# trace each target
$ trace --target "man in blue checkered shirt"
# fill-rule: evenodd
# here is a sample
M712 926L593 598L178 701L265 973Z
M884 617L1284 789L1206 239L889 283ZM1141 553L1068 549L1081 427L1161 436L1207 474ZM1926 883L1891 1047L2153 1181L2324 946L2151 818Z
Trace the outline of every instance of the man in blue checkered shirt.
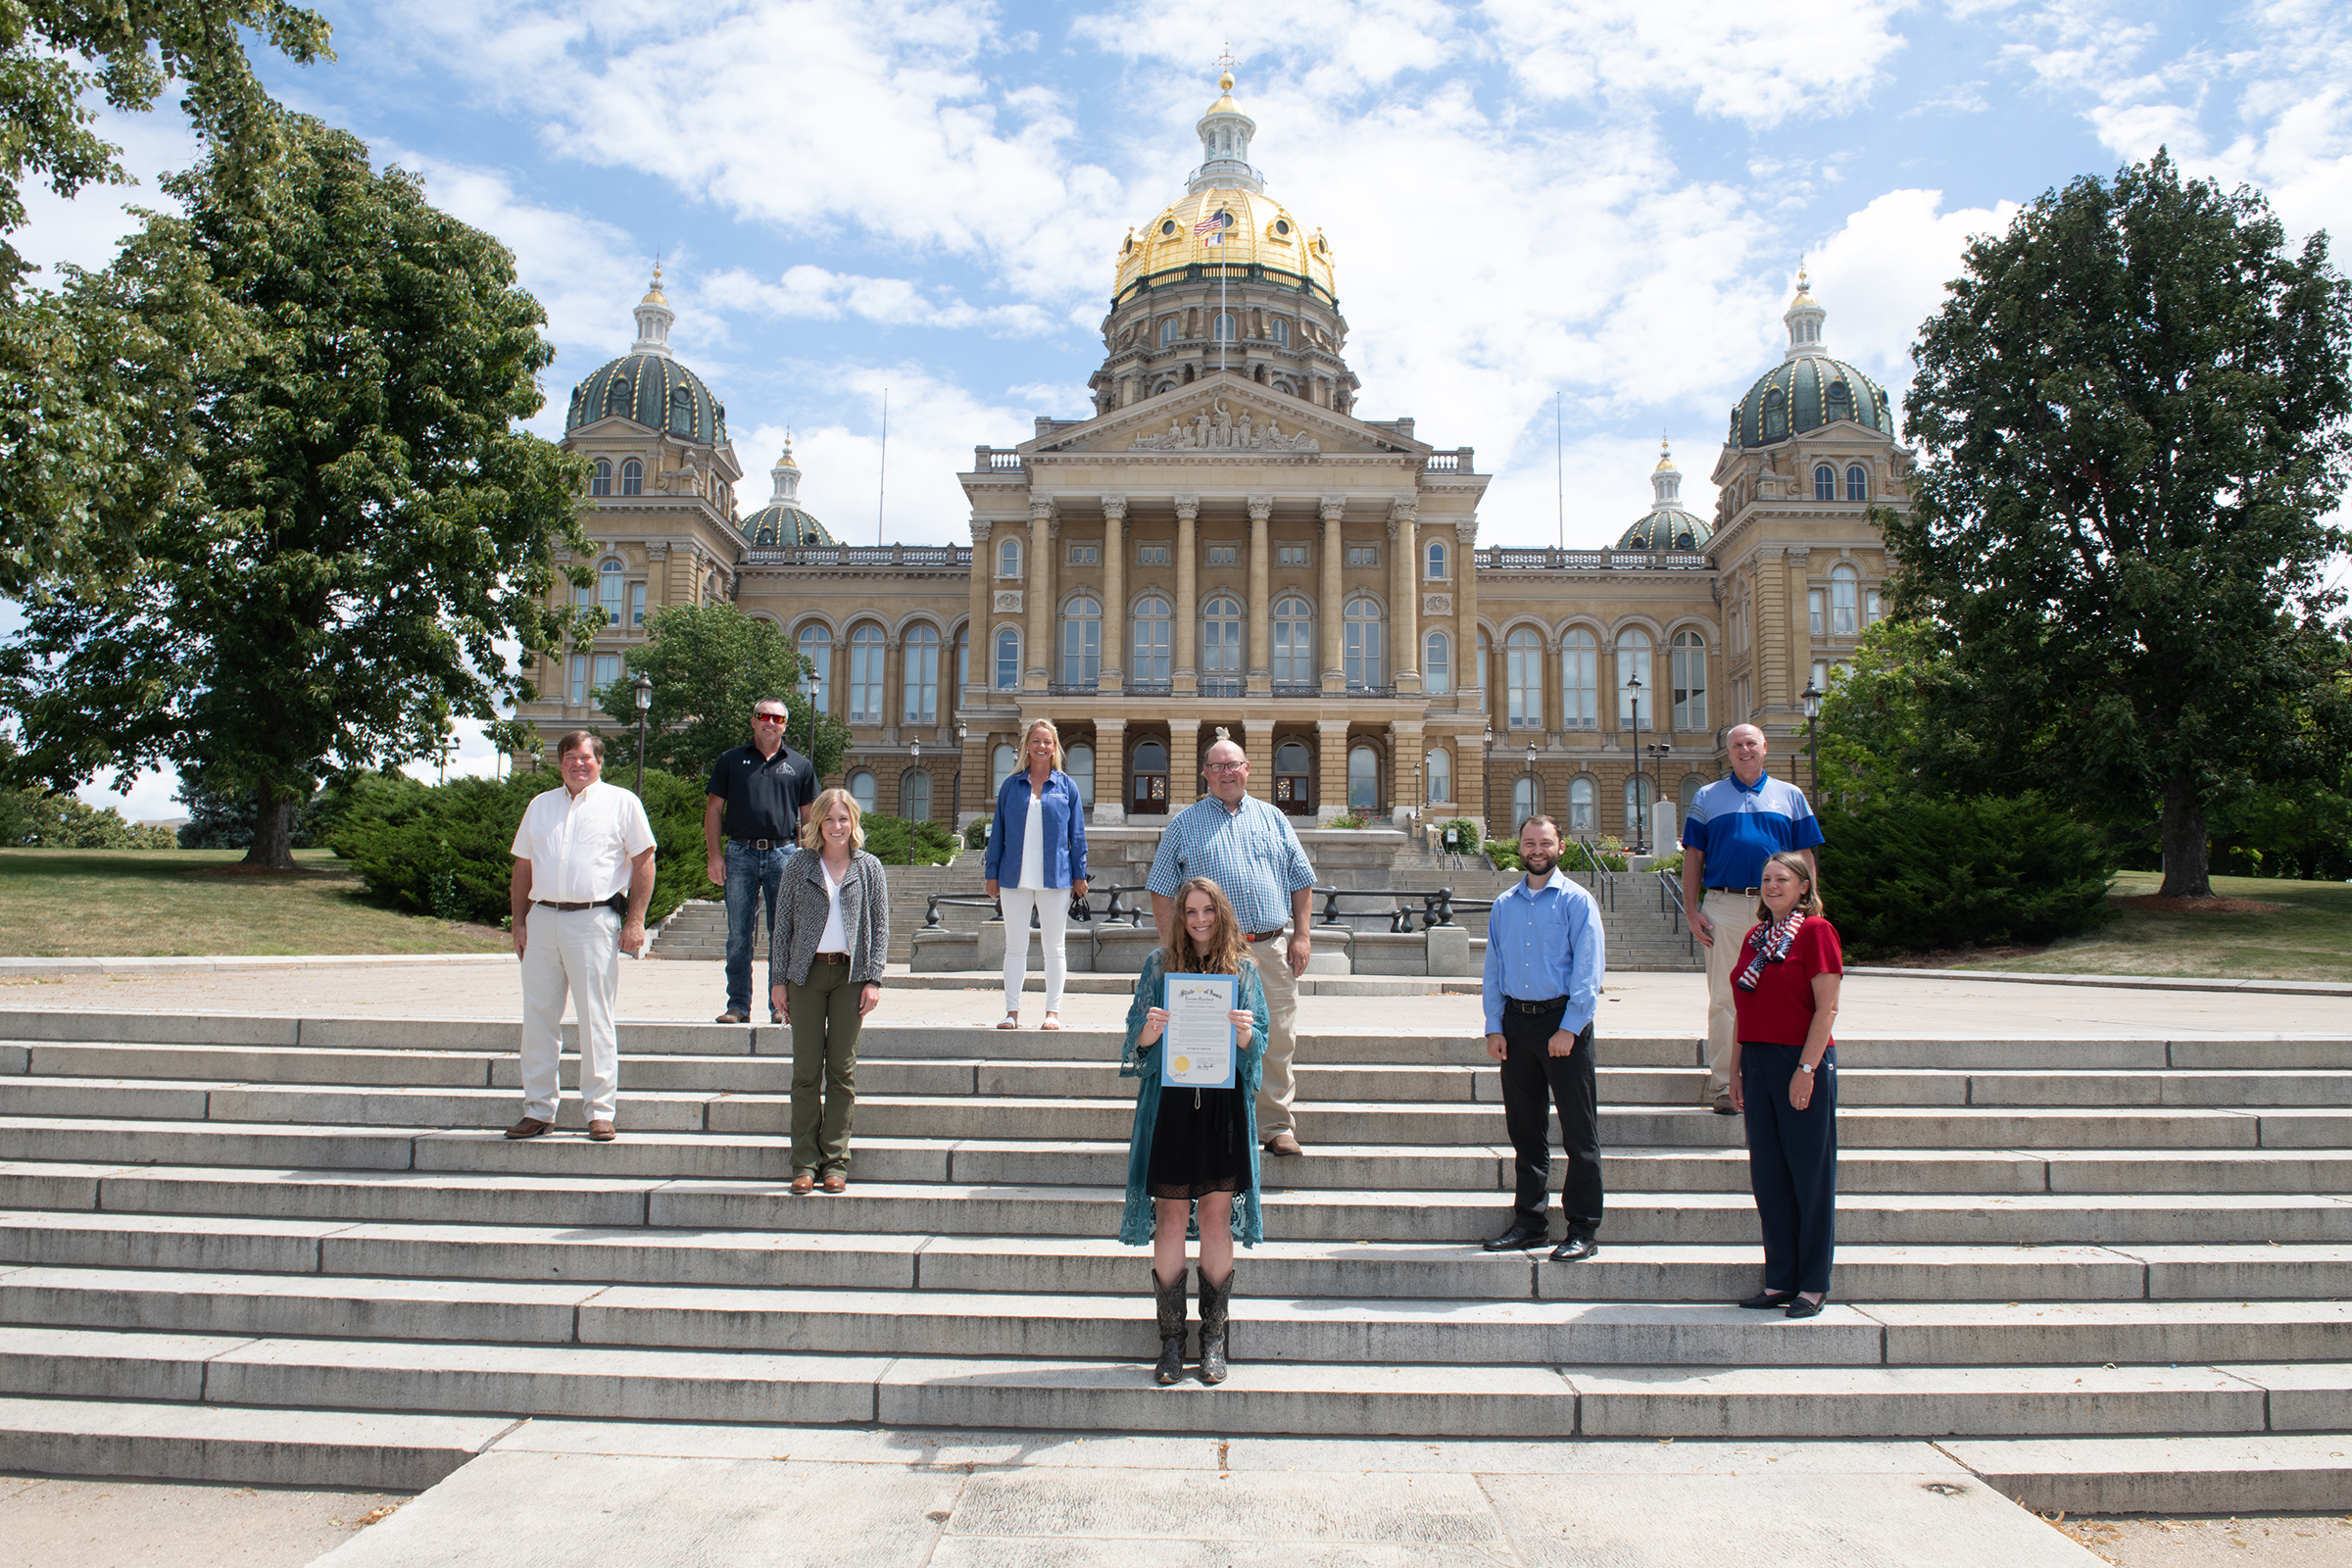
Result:
M1270 1035L1256 1105L1259 1133L1269 1153L1299 1155L1292 1112L1298 983L1311 956L1309 922L1314 874L1288 817L1272 805L1247 795L1249 761L1241 746L1222 738L1207 752L1202 770L1210 795L1174 816L1163 831L1147 882L1163 949L1171 942L1177 889L1191 876L1205 876L1216 882L1233 905L1264 985L1270 1016ZM1286 948L1275 950L1287 920L1291 930Z

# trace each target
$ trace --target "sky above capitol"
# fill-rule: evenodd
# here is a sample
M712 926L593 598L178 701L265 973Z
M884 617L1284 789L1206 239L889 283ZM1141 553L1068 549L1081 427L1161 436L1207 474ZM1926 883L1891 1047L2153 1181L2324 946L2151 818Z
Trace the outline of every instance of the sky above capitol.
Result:
M327 0L338 60L309 69L264 63L277 96L364 136L378 159L419 172L434 202L506 242L559 350L536 429L558 435L570 384L629 346L632 307L661 255L676 351L724 400L751 508L789 429L806 473L802 502L850 542L968 539L956 474L976 444L1015 444L1039 416L1083 416L1119 240L1179 195L1226 49L1269 192L1332 241L1362 415L1414 417L1424 441L1472 446L1494 478L1482 513L1481 543L1603 545L1645 510L1659 437L1672 438L1688 507L1706 514L1729 407L1785 346L1782 319L1801 256L1828 311L1827 346L1902 396L1910 344L1972 235L1998 229L2041 191L2169 148L2190 173L2262 186L2293 235L2352 232L2352 13L2320 0L2229 6L2112 0L1800 2L1298 0L1272 7L816 1L685 5L645 0ZM64 202L37 192L20 245L34 260L102 265L126 225L122 206L160 202L152 177L193 157L181 119L101 116L146 185ZM131 815L172 814L142 796Z

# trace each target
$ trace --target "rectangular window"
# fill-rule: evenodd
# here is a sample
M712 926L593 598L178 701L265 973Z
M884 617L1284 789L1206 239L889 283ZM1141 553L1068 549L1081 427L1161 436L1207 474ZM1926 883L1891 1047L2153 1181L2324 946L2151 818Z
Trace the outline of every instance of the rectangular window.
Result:
M1813 638L1822 638L1826 633L1825 591L1820 589L1812 589L1807 591L1809 633Z
M1826 662L1816 662L1812 667L1811 683L1816 692L1826 694L1828 690L1831 665Z
M1883 618L1883 604L1880 590L1872 589L1865 592L1865 610L1864 620L1866 625L1874 623Z
M1207 564L1211 565L1234 565L1239 564L1239 546L1210 546L1207 550Z
M629 627L641 628L645 622L647 609L648 585L643 580L629 584Z
M1167 565L1170 560L1170 546L1166 544L1139 544L1137 550L1136 564L1141 565Z
M1346 564L1350 567L1376 567L1378 564L1378 547L1369 545L1348 545L1346 554Z
M574 655L569 658L567 704L574 707L584 706L588 699L589 658L585 655Z
M1071 544L1068 548L1068 564L1099 564L1100 547L1096 545Z
M621 670L621 657L614 653L595 655L591 698L620 678Z
M1280 545L1275 548L1276 565L1305 567L1308 564L1308 546L1301 545Z
M883 721L884 646L877 636L873 641L853 641L851 652L850 692L850 722L859 724L877 724Z

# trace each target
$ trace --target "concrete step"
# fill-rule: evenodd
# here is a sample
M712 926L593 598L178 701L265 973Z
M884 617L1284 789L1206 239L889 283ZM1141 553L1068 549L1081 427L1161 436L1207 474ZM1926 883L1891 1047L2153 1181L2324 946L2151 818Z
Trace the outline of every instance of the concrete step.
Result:
M445 1415L375 1411L236 1408L216 1404L0 1397L0 1466L12 1474L128 1476L179 1481L318 1489L422 1491L450 1475L518 1424L506 1415Z
M2341 1432L2315 1436L2283 1434L2141 1438L1972 1438L1938 1446L2004 1494L2041 1514L2256 1514L2274 1512L2342 1512L2352 1494L2352 1446Z

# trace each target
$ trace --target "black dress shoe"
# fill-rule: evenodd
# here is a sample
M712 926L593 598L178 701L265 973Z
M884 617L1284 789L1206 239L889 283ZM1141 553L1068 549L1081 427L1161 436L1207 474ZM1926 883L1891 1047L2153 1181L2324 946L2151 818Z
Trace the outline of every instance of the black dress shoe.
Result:
M1549 1253L1549 1260L1561 1262L1582 1261L1595 1256L1599 1250L1596 1242L1592 1236L1571 1234Z
M1484 1251L1494 1252L1529 1250L1542 1245L1548 1239L1548 1224L1516 1223L1504 1233L1483 1244Z
M1737 1302L1739 1306L1745 1309L1766 1310L1782 1308L1797 1298L1797 1292L1777 1292L1768 1290Z
M1807 1300L1800 1295L1790 1301L1785 1312L1785 1316L1789 1319L1809 1318L1819 1315L1827 1304L1827 1293L1818 1300Z

